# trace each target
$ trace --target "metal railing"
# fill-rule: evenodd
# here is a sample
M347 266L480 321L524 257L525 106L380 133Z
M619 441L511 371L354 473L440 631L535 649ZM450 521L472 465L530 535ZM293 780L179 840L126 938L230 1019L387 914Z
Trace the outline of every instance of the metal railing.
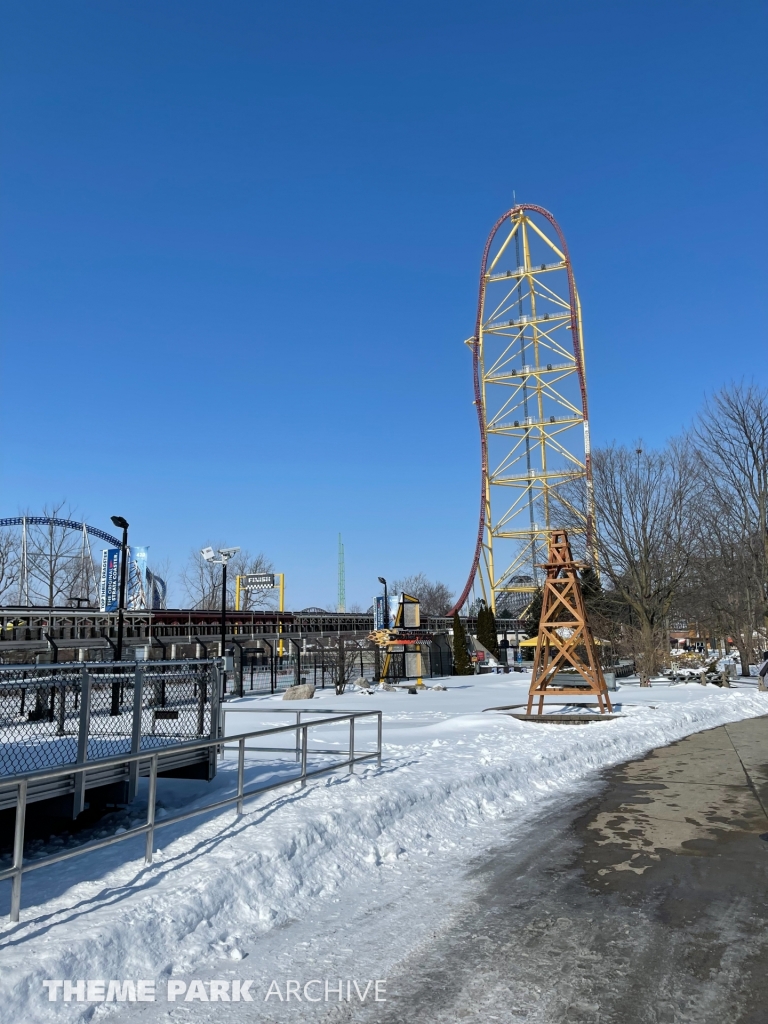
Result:
M0 871L0 881L12 879L10 922L19 922L22 880L25 873L49 866L140 835L146 835L145 864L152 864L155 830L235 803L237 816L242 815L244 800L283 786L299 783L303 789L308 779L346 767L353 773L355 764L375 758L380 768L382 759L382 711L311 711L304 709L297 713L296 724L251 731L234 735L178 744L172 748L117 755L78 765L28 773L3 781L0 777L0 790L16 786L16 813L12 867ZM31 783L72 775L84 777L84 773L96 766L100 768L130 764L132 775L138 776L148 761L149 765L149 785L146 823L112 836L88 842L74 849L24 862L24 838L28 788ZM237 793L156 822L157 779L160 761L179 752L237 746ZM288 750L296 752L300 768L300 775L245 790L244 783L246 741L255 737L282 735L296 733L296 745ZM308 769L309 729L341 723L349 720L349 748L344 759L318 768ZM359 753L355 751L355 724L357 719L377 718L377 750ZM258 709L258 714L285 714L287 709ZM302 714L317 714L327 716L313 721L302 721ZM336 754L342 751L314 750L310 753ZM282 748L250 748L276 751Z

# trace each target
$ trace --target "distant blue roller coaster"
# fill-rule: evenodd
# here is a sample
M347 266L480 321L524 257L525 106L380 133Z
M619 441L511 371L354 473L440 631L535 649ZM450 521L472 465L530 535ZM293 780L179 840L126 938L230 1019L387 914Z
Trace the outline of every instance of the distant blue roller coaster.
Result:
M14 526L35 525L56 526L79 532L85 531L90 535L117 547L121 546L121 541L112 535L86 524L74 521L50 517L36 516L19 516L0 519L0 528Z
M10 527L21 527L23 531L22 547L20 555L19 604L29 604L29 568L27 556L26 531L29 526L55 527L76 532L82 534L83 542L80 558L82 563L82 575L88 591L90 576L93 580L94 586L97 585L96 573L90 549L90 537L96 538L116 548L121 548L121 540L113 535L84 523L72 520L43 516L14 516L0 519L0 529ZM166 582L147 569L146 576L147 593L145 593L143 584L139 581L138 589L140 593L140 607L165 607ZM83 600L87 595L73 600Z

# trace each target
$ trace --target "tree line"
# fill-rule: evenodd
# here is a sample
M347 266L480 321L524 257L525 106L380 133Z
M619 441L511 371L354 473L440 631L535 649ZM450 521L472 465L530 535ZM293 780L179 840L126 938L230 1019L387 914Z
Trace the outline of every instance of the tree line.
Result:
M655 450L639 441L633 446L611 444L593 452L593 492L597 520L596 541L597 565L583 573L584 594L596 634L636 657L645 682L669 659L669 634L683 624L695 624L700 635L711 640L729 638L737 648L744 676L766 646L766 614L768 610L768 390L755 384L736 383L725 386L706 401L689 430ZM581 480L562 490L556 508L562 527L579 527L586 513L586 490Z

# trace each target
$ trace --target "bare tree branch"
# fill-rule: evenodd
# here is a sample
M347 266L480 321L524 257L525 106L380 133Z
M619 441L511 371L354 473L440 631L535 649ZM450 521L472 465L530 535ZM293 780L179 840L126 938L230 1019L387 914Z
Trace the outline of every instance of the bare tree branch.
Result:
M453 595L447 585L438 581L434 582L429 581L423 572L391 582L390 592L393 596L399 593L404 592L419 599L421 615L440 617L446 615L452 605Z
M198 550L192 550L180 575L181 586L192 608L216 609L221 607L221 592L222 570L221 565L206 561ZM227 597L227 608L234 608L235 600L236 576L252 573L272 572L272 564L263 553L253 554L244 549L236 553L228 562ZM276 599L274 591L241 591L241 611L274 606ZM223 543L211 544L216 551L227 546Z

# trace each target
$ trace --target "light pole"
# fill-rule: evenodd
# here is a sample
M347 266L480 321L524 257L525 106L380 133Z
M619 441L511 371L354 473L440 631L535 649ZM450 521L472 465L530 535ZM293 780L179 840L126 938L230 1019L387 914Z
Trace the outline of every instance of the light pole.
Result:
M222 592L221 615L221 641L220 652L222 659L225 655L226 623L227 573L227 564L230 558L241 549L239 547L227 548L218 550L219 558L214 558L215 552L210 546L200 550L204 559L209 562L222 565Z
M128 546L127 541L129 524L123 516L112 516L111 520L115 526L123 530L122 538L120 566L120 585L118 607L118 632L115 659L119 663L122 659L122 655L124 624L124 612L126 581L127 557ZM120 714L120 682L115 680L112 684L110 716L116 716Z
M384 628L389 629L389 617L388 598L387 583L386 579L382 577L378 577L379 582L383 584L384 590Z

